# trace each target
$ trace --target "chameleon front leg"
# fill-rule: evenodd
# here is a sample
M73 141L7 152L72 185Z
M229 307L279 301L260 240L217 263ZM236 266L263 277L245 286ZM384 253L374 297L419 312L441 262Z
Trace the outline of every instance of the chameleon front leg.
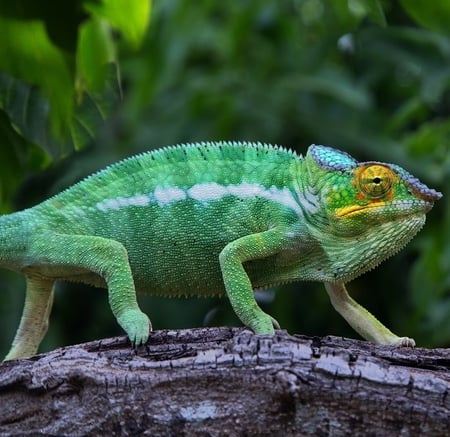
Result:
M372 314L350 297L343 283L325 283L325 287L329 295L332 304L336 310L350 325L357 332L364 338L377 344L411 347L415 347L415 341L407 337L399 337L393 333L373 316Z
M219 255L220 266L227 294L231 304L236 314L244 324L250 328L257 334L274 334L274 327L279 328L278 322L259 308L254 297L252 285L248 276L243 266L243 262L264 258L275 254L281 250L285 241L284 234L275 229L272 229L261 233L248 235L233 241L226 245Z
M27 276L27 282L25 303L19 327L17 331L10 350L5 359L6 360L28 357L37 353L37 350L48 328L48 321L53 302L54 290L54 280L50 280L46 278Z

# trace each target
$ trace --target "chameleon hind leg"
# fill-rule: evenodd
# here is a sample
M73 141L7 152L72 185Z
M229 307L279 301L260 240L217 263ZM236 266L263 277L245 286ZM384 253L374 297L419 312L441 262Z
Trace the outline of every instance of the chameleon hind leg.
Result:
M26 295L24 307L19 327L17 331L10 350L4 360L8 360L32 356L37 353L38 348L48 328L48 321L53 302L54 290L54 280L28 275L27 280Z
M119 324L125 331L133 344L138 345L146 342L151 328L149 319L140 309L137 302L135 288L127 252L124 246L117 241L96 236L57 234L44 231L41 236L35 240L30 248L30 258L34 259L34 264L31 268L42 276L62 280L74 280L92 273L92 277L101 277L107 286L110 306Z
M414 347L416 342L412 339L407 337L399 337L393 333L373 316L372 314L350 297L343 283L325 283L325 287L328 293L333 306L336 310L350 325L358 333L366 340L379 344L398 346Z

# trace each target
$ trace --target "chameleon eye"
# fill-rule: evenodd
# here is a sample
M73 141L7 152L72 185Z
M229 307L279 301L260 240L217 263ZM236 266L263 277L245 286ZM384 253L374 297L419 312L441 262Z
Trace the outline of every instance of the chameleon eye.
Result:
M377 164L372 164L361 169L358 181L361 191L371 198L380 198L387 194L391 188L394 177L392 170L385 166Z

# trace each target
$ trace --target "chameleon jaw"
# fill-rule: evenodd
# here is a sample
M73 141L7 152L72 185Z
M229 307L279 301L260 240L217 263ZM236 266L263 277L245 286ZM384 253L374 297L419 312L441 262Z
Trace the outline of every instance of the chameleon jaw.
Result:
M422 213L424 214L430 210L433 206L433 202L424 201L406 202L390 202L389 207L386 202L375 202L364 206L358 205L354 205L337 209L335 214L337 218L351 218L363 213L389 208L395 208L400 216L414 215L418 213Z
M375 209L381 208L386 204L383 202L377 202L376 204L372 204L363 206L358 205L354 205L340 208L336 210L336 216L339 218L348 217L352 217L362 212Z

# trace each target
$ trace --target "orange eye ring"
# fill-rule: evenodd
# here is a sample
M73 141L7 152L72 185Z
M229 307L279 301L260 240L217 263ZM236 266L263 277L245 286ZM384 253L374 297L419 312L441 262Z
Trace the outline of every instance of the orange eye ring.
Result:
M392 170L384 165L376 164L371 164L361 168L358 177L358 181L359 187L364 194L371 198L376 199L383 197L390 191L394 178L394 174Z

